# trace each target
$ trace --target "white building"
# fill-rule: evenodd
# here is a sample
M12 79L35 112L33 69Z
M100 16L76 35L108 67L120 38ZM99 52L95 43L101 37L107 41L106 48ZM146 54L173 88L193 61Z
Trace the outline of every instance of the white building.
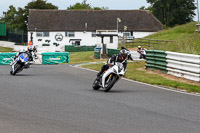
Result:
M64 46L67 45L93 46L96 45L102 46L102 43L106 44L106 47L116 49L118 46L118 36L123 36L124 31L126 36L137 38L141 38L154 33L162 29L162 25L149 11L141 10L29 10L28 29L28 41L30 41L32 36L33 45L37 45L39 48L42 47L47 51L64 51ZM125 30L124 27L128 27Z

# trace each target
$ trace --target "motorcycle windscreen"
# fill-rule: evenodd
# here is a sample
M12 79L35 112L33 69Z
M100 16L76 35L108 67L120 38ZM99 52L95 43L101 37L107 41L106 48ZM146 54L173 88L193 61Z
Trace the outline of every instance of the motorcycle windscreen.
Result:
M118 69L122 70L124 67L122 63L118 63L117 66L118 64Z
M20 55L20 59L25 60L23 61L28 62L29 58L28 54L24 53L23 53L21 54Z
M119 74L124 68L123 64L121 63L117 63L118 69Z

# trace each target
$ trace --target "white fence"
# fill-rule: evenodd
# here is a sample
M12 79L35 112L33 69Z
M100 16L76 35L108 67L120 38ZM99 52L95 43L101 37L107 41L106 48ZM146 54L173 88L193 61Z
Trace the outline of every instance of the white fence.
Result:
M166 52L167 56L167 68L168 74L175 75L173 76L182 77L191 80L196 81L200 81L200 56L198 55L185 54L181 53L171 52Z

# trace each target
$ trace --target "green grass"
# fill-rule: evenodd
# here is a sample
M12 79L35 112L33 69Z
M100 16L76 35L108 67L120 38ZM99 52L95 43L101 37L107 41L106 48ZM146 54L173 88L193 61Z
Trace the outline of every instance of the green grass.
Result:
M155 49L169 51L184 53L195 54L200 54L200 34L194 31L197 29L196 24L198 23L194 22L192 22L190 23L172 28L162 31L147 37L145 38L151 39L168 40L173 40L176 42L167 43L169 44L159 45L155 45L153 46Z
M196 24L198 23L194 22L190 22L192 23L189 23L171 28L161 31L152 35L146 37L147 39L166 40L172 40L175 42L164 43L159 45L155 44L148 48L147 46L147 49L152 49L168 51L184 53L200 55L200 33L197 33L195 30L197 29ZM123 45L122 43L121 45Z
M102 62L106 60L104 60L94 59L94 51L89 51L85 52L69 52L69 64L78 64L92 62Z
M0 47L0 52L12 52L13 49L11 48L4 47Z
M125 77L126 78L131 79L133 80L142 82L155 85L160 85L166 87L168 87L176 89L183 89L187 91L188 92L196 92L200 93L200 88L199 86L186 83L176 81L167 79L157 74L150 74L145 71L141 71L137 69L140 68L144 68L144 66L145 62L136 62L132 63L128 63L127 70ZM85 65L81 66L83 67L99 71L101 67L104 64L96 64L94 65Z

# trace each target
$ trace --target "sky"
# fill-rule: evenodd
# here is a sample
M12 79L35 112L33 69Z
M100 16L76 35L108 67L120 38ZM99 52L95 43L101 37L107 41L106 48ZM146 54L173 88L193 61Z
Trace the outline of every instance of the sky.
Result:
M147 0L87 0L87 4L88 3L93 7L108 7L109 10L129 10L138 9L143 6L147 7L151 5L145 1ZM10 5L12 5L17 8L19 7L24 8L28 3L32 1L33 0L0 0L0 17L2 17L4 11L5 13L9 8ZM84 0L47 0L48 3L52 3L52 4L57 6L60 10L64 10L71 5L73 5L78 2L82 3L81 2ZM195 16L194 20L197 21L197 16ZM197 11L194 12L197 14ZM200 6L200 2L199 0L199 4Z

